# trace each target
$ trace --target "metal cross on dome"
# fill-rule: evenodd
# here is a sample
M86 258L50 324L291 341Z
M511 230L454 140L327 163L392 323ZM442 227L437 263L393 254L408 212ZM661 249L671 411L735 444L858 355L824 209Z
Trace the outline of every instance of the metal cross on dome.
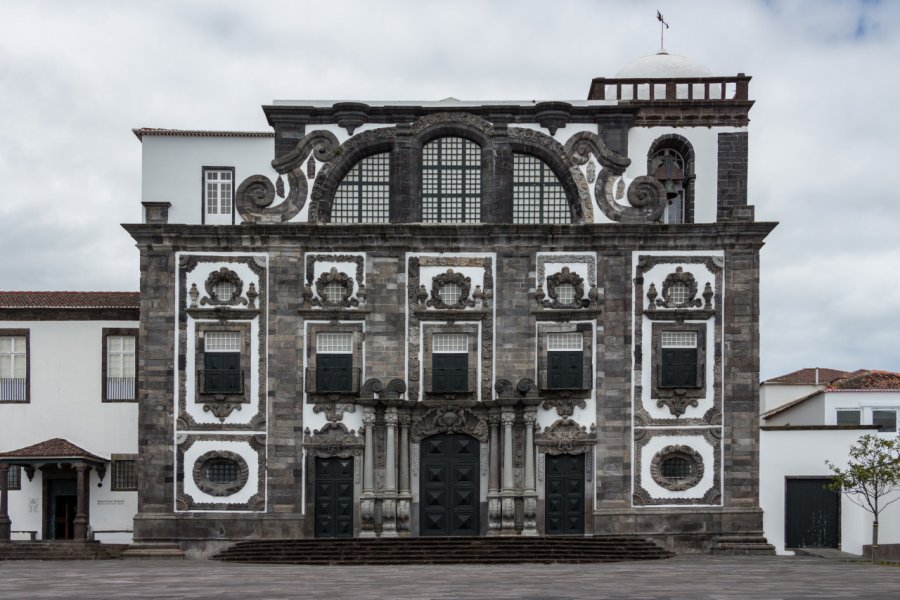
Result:
M657 10L657 20L661 23L660 46L660 52L665 52L664 45L664 31L669 28L669 24L665 21L663 16L659 10Z

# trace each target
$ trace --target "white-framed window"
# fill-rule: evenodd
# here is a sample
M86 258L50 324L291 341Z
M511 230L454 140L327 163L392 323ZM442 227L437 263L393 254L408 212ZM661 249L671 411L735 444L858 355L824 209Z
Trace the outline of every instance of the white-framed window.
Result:
M580 332L562 332L560 333L547 333L547 351L583 351L584 335Z
M204 346L206 352L240 352L241 335L240 332L224 331L207 331L204 336Z
M861 407L853 407L839 408L835 409L835 423L840 426L876 425L880 433L893 433L898 432L898 412L900 412L900 408L896 407L883 407L863 406Z
M27 401L27 379L28 371L27 367L28 347L27 336L15 334L7 335L0 331L0 401Z
M136 334L124 334L119 330L104 330L105 358L105 401L135 400L136 362Z
M468 353L468 336L465 334L433 334L432 353Z
M225 222L230 223L233 207L234 168L204 168L203 172L204 186L204 214L207 218L212 217L209 221L218 223Z
M893 433L898 431L897 409L872 409L872 424L878 426L878 431L882 433Z
M321 332L316 335L316 350L317 354L349 354L353 352L353 334L350 332Z

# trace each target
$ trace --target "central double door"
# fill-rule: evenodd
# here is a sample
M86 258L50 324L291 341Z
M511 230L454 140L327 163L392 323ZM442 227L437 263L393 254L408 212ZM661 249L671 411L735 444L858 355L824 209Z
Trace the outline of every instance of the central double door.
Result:
M469 436L458 434L443 434L424 439L421 444L420 507L420 535L425 536L476 536L480 534L479 522L480 500L479 480L480 464L480 449L478 440Z

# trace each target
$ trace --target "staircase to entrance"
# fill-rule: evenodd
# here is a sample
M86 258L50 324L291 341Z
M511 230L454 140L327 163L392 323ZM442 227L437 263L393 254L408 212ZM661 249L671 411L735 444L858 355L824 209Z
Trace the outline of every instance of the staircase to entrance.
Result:
M240 542L213 557L217 560L230 562L331 565L411 564L575 563L590 563L665 559L674 555L650 541L641 538L621 536L586 537L434 537L387 539L341 539L255 540Z

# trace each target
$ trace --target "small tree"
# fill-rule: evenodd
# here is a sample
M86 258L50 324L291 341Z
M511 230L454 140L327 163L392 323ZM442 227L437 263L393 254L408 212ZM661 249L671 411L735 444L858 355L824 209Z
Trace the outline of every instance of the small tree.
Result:
M900 499L900 496L886 501L888 495L900 488L900 436L891 439L872 434L868 434L859 438L849 451L849 461L846 469L841 469L830 462L825 461L833 476L833 482L829 485L829 489L843 493L852 502L873 514L872 545L872 561L875 562L878 549L878 537L879 515L886 507Z

